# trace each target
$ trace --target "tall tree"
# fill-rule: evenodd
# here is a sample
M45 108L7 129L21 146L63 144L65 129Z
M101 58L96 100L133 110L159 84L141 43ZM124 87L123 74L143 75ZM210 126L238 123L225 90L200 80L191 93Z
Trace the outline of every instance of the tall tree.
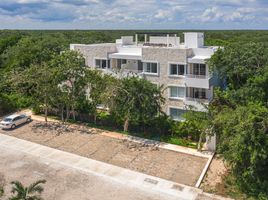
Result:
M57 86L53 80L54 78L53 73L53 69L46 63L42 63L39 65L31 65L30 68L26 69L23 73L23 81L26 81L30 86L29 91L34 101L35 106L41 107L39 106L41 106L44 111L45 115L45 119L46 123L47 121L48 110L51 104L51 98L53 98L54 94L55 91Z
M115 78L110 75L102 73L96 70L87 70L85 73L85 80L87 84L87 98L86 100L89 111L89 113L93 115L95 123L96 123L97 115L97 106L101 104L108 107L111 97L113 97L114 93L118 87L118 83L120 83L120 80Z
M245 84L249 78L253 77L262 73L263 67L268 64L268 48L262 43L252 43L254 42L246 43L240 43L236 42L219 49L212 57L209 62L211 70L217 71L222 79L226 79L229 87L235 89L237 89Z
M81 54L75 51L65 51L59 55L55 56L51 63L51 64L55 70L54 76L55 80L61 91L58 95L61 95L62 100L65 104L66 112L66 116L65 120L69 119L71 112L75 121L75 111L77 104L81 98L86 98L86 91L87 81L85 77L86 71L85 61Z
M214 127L212 121L213 117L213 113L208 106L206 112L200 112L196 111L193 109L191 109L184 114L184 116L186 121L181 123L186 123L187 129L190 130L194 130L195 134L197 135L198 141L198 145L197 147L200 152L202 148L202 143L206 137L207 136L209 137L214 135Z
M158 87L147 80L142 78L134 77L123 78L114 95L110 103L111 113L118 119L124 121L124 131L128 131L129 123L139 123L137 122L145 123L155 117L161 110L161 106L164 102L164 99L162 95L162 87L158 88Z
M232 169L233 174L237 177L237 182L241 188L249 194L258 195L262 194L268 197L268 140L268 109L265 107L258 104L250 104L246 106L238 106L236 109L226 108L217 115L213 121L220 140L218 148L218 152L223 154L224 158L228 161Z

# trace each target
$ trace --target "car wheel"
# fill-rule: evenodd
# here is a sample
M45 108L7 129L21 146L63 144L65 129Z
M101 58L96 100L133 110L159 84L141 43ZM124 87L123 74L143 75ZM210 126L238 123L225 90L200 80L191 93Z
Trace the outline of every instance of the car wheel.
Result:
M28 123L32 120L30 118L27 118L27 123Z
M16 126L14 123L11 127L11 129L14 129Z

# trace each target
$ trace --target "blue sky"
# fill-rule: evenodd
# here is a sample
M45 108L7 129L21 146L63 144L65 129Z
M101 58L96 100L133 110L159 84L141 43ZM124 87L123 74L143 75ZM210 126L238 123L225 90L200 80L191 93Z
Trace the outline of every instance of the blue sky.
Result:
M0 0L0 29L268 29L268 0L143 0L49 0Z

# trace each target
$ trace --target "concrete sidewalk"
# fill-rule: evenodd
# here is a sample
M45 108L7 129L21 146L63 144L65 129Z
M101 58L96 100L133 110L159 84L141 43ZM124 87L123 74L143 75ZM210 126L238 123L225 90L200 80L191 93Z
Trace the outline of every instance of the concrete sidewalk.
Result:
M56 163L61 165L66 168L70 168L84 173L89 175L93 175L112 182L112 184L120 184L123 186L125 185L129 187L135 188L142 191L156 194L167 197L165 199L182 199L180 200L187 199L199 199L200 195L204 196L205 195L206 199L221 199L221 197L215 197L217 196L210 197L205 194L199 189L187 186L144 174L115 166L69 153L44 146L34 143L12 137L6 135L0 134L0 147L7 150L10 149L10 151L16 151L30 155L42 160L49 164Z

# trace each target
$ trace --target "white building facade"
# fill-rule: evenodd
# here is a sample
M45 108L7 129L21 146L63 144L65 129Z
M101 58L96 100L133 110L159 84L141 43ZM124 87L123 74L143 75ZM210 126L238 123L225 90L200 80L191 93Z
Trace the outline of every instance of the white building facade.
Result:
M206 63L218 48L216 47L208 47L204 46L204 34L197 32L188 32L184 34L184 43L180 43L180 38L173 34L164 34L154 33L140 33L135 35L135 37L129 36L123 36L114 43L92 44L88 45L80 44L71 44L69 49L81 52L84 56L88 67L99 69L106 73L110 73L119 77L128 76L139 76L145 78L153 83L157 85L164 85L164 96L167 100L161 109L175 120L183 120L182 115L191 107L199 111L205 111L204 105L208 104L213 99L213 88L217 83L217 78L210 73L208 65ZM137 39L142 35L143 39L142 42Z

